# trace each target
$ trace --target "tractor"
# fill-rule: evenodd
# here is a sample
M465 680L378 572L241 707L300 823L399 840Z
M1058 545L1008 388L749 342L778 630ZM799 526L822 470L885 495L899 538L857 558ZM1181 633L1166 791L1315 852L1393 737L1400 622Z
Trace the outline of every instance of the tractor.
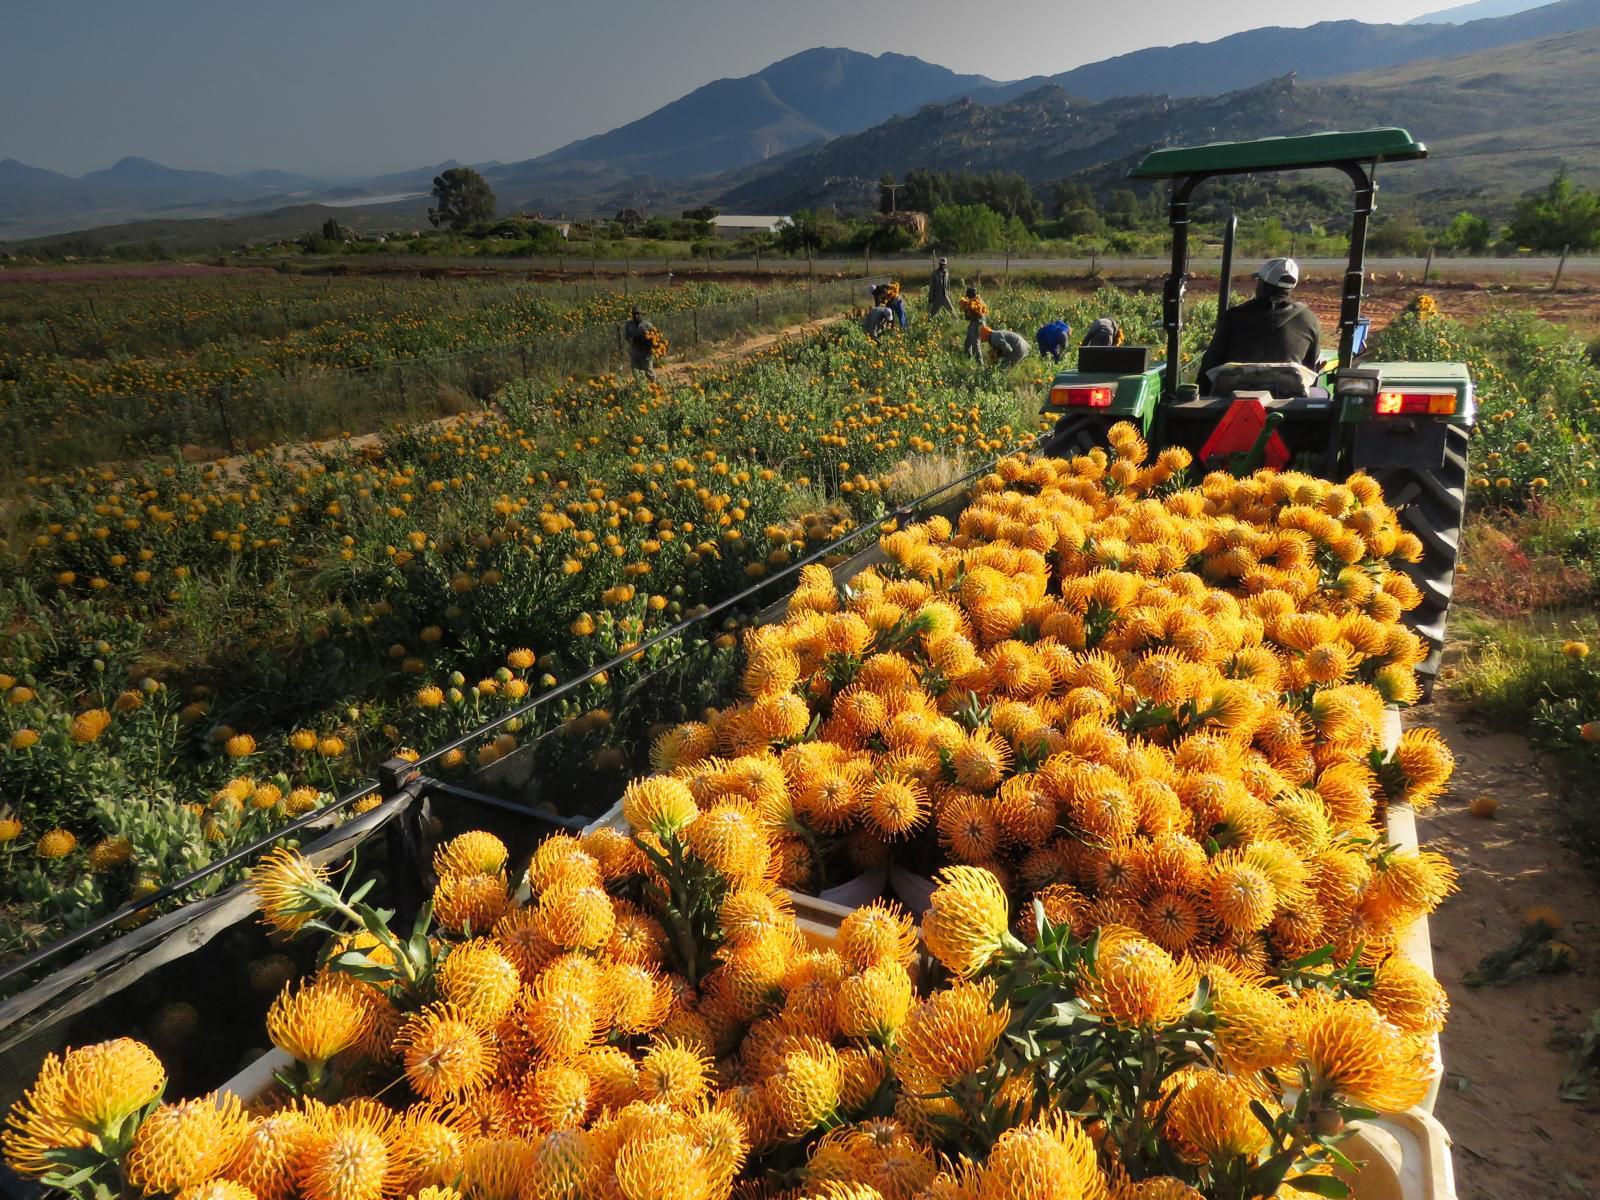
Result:
M1370 362L1363 359L1368 322L1361 314L1367 226L1374 208L1376 164L1423 159L1427 148L1401 128L1381 128L1155 150L1128 172L1134 180L1170 180L1171 265L1163 292L1164 361L1153 362L1146 346L1080 347L1075 369L1060 371L1050 386L1045 411L1061 414L1044 452L1069 456L1106 444L1106 432L1119 421L1136 425L1154 451L1180 445L1192 451L1198 469L1244 472L1261 465L1295 469L1338 481L1362 470L1381 484L1388 502L1425 547L1421 561L1406 568L1424 598L1406 618L1431 651L1418 670L1426 696L1437 676L1464 512L1469 434L1475 413L1472 381L1464 363ZM1246 368L1229 370L1227 388L1204 396L1195 382L1183 382L1180 349L1189 261L1190 200L1196 186L1213 177L1327 167L1343 171L1353 183L1355 199L1342 289L1337 356L1322 363L1314 381L1263 366L1257 382ZM1226 321L1235 220L1225 226L1218 321Z

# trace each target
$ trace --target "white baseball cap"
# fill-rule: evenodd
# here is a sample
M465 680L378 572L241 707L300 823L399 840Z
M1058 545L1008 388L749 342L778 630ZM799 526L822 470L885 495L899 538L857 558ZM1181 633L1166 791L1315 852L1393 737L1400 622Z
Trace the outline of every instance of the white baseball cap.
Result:
M1256 278L1269 285L1287 290L1296 286L1300 279L1300 268L1295 259L1283 257L1268 259L1256 273Z

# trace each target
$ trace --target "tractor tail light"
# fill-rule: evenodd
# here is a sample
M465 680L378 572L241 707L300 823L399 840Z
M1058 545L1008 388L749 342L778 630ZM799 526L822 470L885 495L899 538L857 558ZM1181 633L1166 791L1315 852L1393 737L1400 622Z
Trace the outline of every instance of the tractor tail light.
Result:
M1111 385L1085 385L1071 386L1063 385L1053 387L1050 393L1050 404L1056 407L1089 407L1102 408L1111 406L1116 389Z
M1375 410L1378 415L1454 415L1457 409L1458 397L1454 390L1421 390L1415 391L1381 390L1377 394Z

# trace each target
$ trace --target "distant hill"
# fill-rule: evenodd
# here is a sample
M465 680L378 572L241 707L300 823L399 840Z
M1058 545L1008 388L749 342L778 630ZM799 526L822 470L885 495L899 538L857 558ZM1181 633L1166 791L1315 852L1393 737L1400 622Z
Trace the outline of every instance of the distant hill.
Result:
M1409 25L1447 23L1462 23L1474 20L1511 15L1539 6L1542 0L1475 0L1471 2L1420 15L1405 23Z
M125 157L109 168L87 173L76 181L95 207L108 209L141 207L148 208L255 199L262 194L263 188L243 180L209 172L175 169L140 157Z
M1600 51L1600 29L1313 84L1288 76L1217 97L1142 96L1082 103L1054 84L992 106L968 99L936 105L788 159L780 168L729 188L717 201L731 211L782 212L826 203L858 209L875 205L877 178L921 167L950 171L1016 170L1037 184L1076 174L1119 172L1152 147L1391 124L1405 125L1430 145L1435 159L1382 173L1385 187L1443 197L1486 196L1501 201L1548 178L1558 161L1572 162L1580 178L1600 175L1600 73L1593 68Z
M1325 21L1303 28L1268 27L1242 32L1210 42L1138 50L1052 76L1050 80L1074 96L1095 99L1163 92L1175 97L1221 94L1292 72L1300 79L1325 79L1373 69L1462 54L1600 26L1600 0L1564 0L1512 15L1458 24L1386 25L1347 21Z

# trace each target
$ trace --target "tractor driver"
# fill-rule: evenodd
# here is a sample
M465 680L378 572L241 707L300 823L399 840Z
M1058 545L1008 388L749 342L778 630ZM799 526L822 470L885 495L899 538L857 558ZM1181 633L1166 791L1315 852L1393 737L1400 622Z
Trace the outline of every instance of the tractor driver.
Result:
M1295 259L1278 257L1265 262L1256 275L1256 290L1253 299L1227 309L1201 361L1197 380L1202 394L1210 393L1210 370L1225 363L1299 363L1314 370L1319 363L1320 329L1316 314L1306 305L1290 298L1301 276Z

